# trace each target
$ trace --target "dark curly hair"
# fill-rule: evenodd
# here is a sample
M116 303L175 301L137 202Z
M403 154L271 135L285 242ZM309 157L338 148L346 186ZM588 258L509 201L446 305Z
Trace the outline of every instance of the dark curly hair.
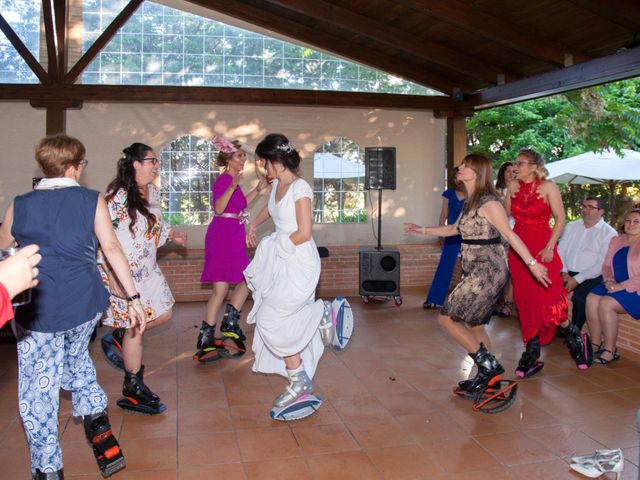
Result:
M279 163L296 174L297 173L301 159L298 151L293 148L287 137L282 134L274 133L266 136L257 146L255 152L257 157L261 158L270 163Z
M142 198L137 184L135 180L135 170L133 165L136 161L141 162L145 156L152 148L144 144L136 142L122 150L123 156L118 160L116 177L110 182L107 188L106 200L108 201L115 196L118 190L122 189L126 192L127 198L127 211L131 220L129 229L133 235L133 228L137 219L137 213L139 212L147 219L148 223L147 234L154 227L157 221L155 215L150 212L148 208L148 201Z

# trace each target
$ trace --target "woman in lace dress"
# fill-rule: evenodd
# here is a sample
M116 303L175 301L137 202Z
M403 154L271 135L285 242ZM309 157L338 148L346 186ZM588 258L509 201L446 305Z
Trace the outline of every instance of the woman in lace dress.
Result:
M446 300L438 319L440 324L456 342L466 349L479 369L474 379L460 383L460 387L471 392L482 391L505 371L490 352L491 344L484 327L489 321L495 306L500 299L508 277L508 272L504 249L501 243L501 235L507 240L514 251L523 258L532 273L541 284L546 285L548 281L546 268L537 262L521 240L509 227L507 216L492 182L492 171L489 159L479 154L468 154L458 169L457 178L464 183L467 193L467 200L457 224L437 227L421 227L413 223L405 223L404 232L411 234L424 234L438 236L450 236L458 234L462 235L462 279Z

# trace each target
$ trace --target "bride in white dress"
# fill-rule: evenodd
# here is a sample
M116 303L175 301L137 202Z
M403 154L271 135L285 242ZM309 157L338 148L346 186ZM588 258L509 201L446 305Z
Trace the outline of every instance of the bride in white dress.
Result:
M269 177L274 179L268 203L249 226L249 243L256 247L256 227L271 217L277 230L260 241L252 261L244 272L248 287L252 291L254 304L246 322L256 324L252 348L255 355L253 371L278 374L290 378L290 383L283 394L276 398L273 406L282 407L291 404L303 395L311 392L313 388L311 381L323 352L326 341L318 330L321 325L330 324L328 309L322 300L315 300L315 291L320 275L321 265L316 245L312 236L312 190L308 183L297 175L300 157L284 135L271 133L257 145L256 157L264 161Z

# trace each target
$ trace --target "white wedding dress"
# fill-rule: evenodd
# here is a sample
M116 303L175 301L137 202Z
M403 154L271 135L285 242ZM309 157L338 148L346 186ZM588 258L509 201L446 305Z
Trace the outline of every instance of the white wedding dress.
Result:
M294 251L284 254L278 245L288 241L283 235L289 236L297 230L295 202L304 196L313 200L313 192L308 183L302 179L295 180L279 202L275 201L278 179L273 182L267 207L276 227L276 231L260 241L253 259L244 272L248 287L252 291L254 304L246 322L256 324L252 348L255 355L253 371L278 374L288 378L283 357L301 353L306 372L312 379L324 350L324 346L318 329L324 311L323 300L315 300L315 290L320 277L321 264L316 245L313 239L296 246L289 244Z

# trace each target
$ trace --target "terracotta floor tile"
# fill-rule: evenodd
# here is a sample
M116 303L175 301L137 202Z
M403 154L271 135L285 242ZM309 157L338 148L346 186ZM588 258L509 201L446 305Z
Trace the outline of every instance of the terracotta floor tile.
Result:
M219 433L209 432L192 435L181 435L178 440L178 463L179 467L186 466L215 465L240 462L240 457L235 434L231 432L225 433Z
M429 450L432 459L446 472L450 474L487 470L500 467L496 459L486 450L481 447L471 438L460 438L444 440L433 444Z
M109 413L114 434L119 437L128 466L117 479L200 480L211 478L238 479L395 479L466 480L583 478L567 469L570 455L589 453L600 447L622 447L627 460L622 478L637 480L640 460L640 433L635 424L640 398L640 365L626 358L606 368L598 366L579 372L560 339L542 349L545 368L535 377L520 381L516 402L497 416L472 411L471 402L452 395L452 386L473 373L471 360L437 325L437 312L422 310L424 291L406 291L401 309L391 302L363 305L357 297L352 300L357 329L348 349L341 352L326 350L313 381L324 404L315 415L289 424L274 421L268 416L274 397L285 387L286 379L278 376L252 373L253 354L204 365L192 360L198 329L205 310L205 303L176 304L174 320L149 334L145 351L146 380L168 406L167 414L149 417L125 412L116 406L122 387L123 374L107 365L97 341L89 347L101 383L109 398ZM30 467L26 441L18 413L15 345L0 345L0 465L4 465L0 478L27 479ZM90 448L84 440L82 421L71 417L71 397L67 391L61 395L59 419L66 477L78 480L101 480ZM517 319L495 319L488 326L494 352L511 378L523 348ZM255 326L244 325L250 347ZM402 339L388 336L394 330L403 332ZM244 308L243 323L250 308Z
M280 460L244 463L248 480L304 480L306 479L311 480L312 476L306 463L302 458L292 458L285 461Z
M342 424L302 427L294 425L292 429L295 437L300 446L302 447L304 455L316 455L320 454L342 452L352 450L359 450L358 444L348 429Z
M508 433L500 433L476 437L476 441L496 458L504 465L511 466L537 462L541 462L555 459L556 455L550 450L551 446L545 442L539 442L515 432Z
M330 454L307 457L308 464L315 480L365 480L382 479L381 475L364 452L345 452L343 453Z
M263 461L301 456L301 450L288 426L283 426L282 428L266 429L242 430L237 432L237 437L241 455L244 462Z
M443 473L442 469L437 465L423 449L415 445L404 446L378 449L371 449L366 452L373 463L382 474L385 480L409 480L430 479L434 476Z

